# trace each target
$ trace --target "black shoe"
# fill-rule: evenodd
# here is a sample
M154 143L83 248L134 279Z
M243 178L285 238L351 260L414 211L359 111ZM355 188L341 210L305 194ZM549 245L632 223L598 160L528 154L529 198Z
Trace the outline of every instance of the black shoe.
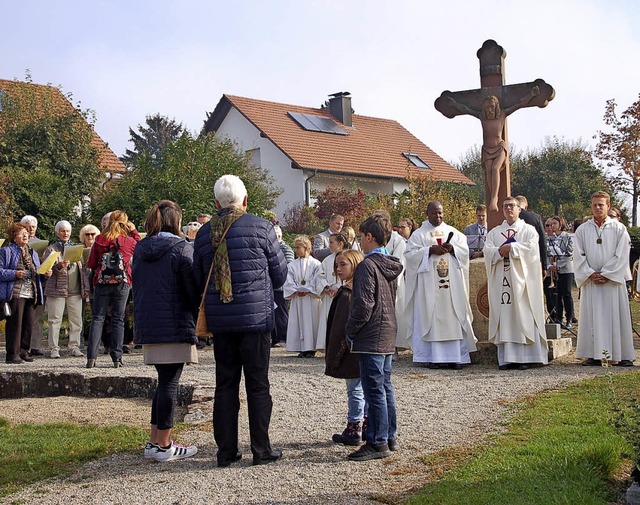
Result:
M429 363L428 368L431 369L440 369L440 364L438 363Z
M588 358L588 359L583 362L582 361L582 366L601 366L601 362L600 360L596 360L592 358Z
M504 365L499 365L499 370L504 371L504 370L508 370L512 368L511 364L502 364Z
M44 356L44 352L42 350L38 349L32 349L29 351L29 355L33 357L36 356Z
M314 358L316 353L316 351L307 351L303 353L305 355L302 357L307 358Z
M123 345L123 349L122 350L123 354L130 354L131 352L129 346L125 345Z
M123 367L123 365L122 358L120 358L116 360L113 360L113 364L114 368L118 368Z
M20 352L19 357L25 362L33 362L34 360L31 356L30 358L28 351L24 350Z
M199 340L195 345L196 345L196 349L200 350L204 349L206 345L203 341Z
M391 452L387 444L379 445L365 444L356 451L348 455L347 458L352 461L366 461L374 459L382 459L391 456Z
M397 449L397 439L388 439L388 447L390 451L396 451Z
M135 346L134 344L134 349L137 350L142 350L143 346L140 344L136 344Z
M571 322L567 322L566 324L561 324L561 326L563 329L570 330L574 327L573 326Z
M519 370L527 370L531 368L531 364L525 363L521 364L519 364L516 369Z
M617 363L617 366L626 367L632 367L634 366L632 361L630 360L622 360Z
M574 317L571 318L571 322L572 324L576 324L578 323L578 319Z
M218 457L217 464L217 466L221 468L225 468L230 466L230 464L240 461L242 457L242 452L238 451L235 456L230 459L226 459Z
M253 465L261 465L268 464L274 462L278 460L282 457L282 451L277 449L273 449L269 452L261 455L253 455Z
M21 356L14 356L6 358L6 363L9 364L21 364L25 362L19 357Z
M463 369L463 365L460 363L452 363L449 365L451 369L456 370L461 370Z

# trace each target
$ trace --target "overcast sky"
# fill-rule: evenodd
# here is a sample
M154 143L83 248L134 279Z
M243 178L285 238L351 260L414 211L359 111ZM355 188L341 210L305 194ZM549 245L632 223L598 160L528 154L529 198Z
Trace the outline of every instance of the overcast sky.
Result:
M416 0L268 1L221 1L189 0L27 1L4 3L2 10L0 78L23 79L28 68L35 83L60 85L97 114L96 130L119 156L130 146L128 129L144 122L146 116L157 113L176 119L191 130L198 130L223 93L318 108L331 92L350 91L356 114L395 119L448 161L457 161L471 146L482 143L479 121L468 116L446 119L432 105L443 90L475 89L480 85L476 52L487 38L496 40L506 51L506 83L511 84L542 78L556 89L556 97L545 109L529 108L514 113L509 122L509 140L520 149L539 147L547 135L593 143L593 135L604 126L602 120L606 99L614 98L624 108L639 98L640 82L640 4L635 0L443 1Z

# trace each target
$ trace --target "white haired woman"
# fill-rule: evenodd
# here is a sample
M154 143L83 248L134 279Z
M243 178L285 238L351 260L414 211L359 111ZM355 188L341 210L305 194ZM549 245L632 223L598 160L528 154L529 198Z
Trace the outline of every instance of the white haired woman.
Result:
M50 353L50 358L60 358L59 337L60 329L65 309L66 308L69 326L69 337L68 348L74 357L85 356L80 349L80 337L82 329L82 299L84 292L88 290L85 279L82 274L82 261L71 263L64 259L64 249L75 244L70 240L72 229L71 224L64 219L55 224L56 237L53 243L48 246L43 255L43 262L54 252L61 253L52 267L52 276L46 284L44 293L46 297L45 307L48 317L48 342Z

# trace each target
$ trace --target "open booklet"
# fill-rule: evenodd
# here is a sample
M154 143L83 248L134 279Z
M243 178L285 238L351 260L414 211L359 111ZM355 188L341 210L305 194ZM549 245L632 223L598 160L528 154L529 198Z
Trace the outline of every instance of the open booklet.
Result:
M5 240L6 239L0 239L0 247L2 247L3 243L4 245Z
M48 271L51 270L60 255L60 252L55 251L50 254L37 270L37 274L44 274Z
M28 245L31 248L36 252L37 252L39 257L41 258L49 243L48 241L34 238L29 240Z
M81 244L77 245L69 246L64 247L63 261L67 261L70 263L74 263L82 260L84 246Z

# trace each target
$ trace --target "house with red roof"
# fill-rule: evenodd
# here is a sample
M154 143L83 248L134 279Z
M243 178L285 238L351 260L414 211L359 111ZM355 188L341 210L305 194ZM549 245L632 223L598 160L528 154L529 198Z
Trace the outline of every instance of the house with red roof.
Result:
M365 191L390 194L404 191L408 186L406 178L410 174L428 174L436 180L467 184L474 183L396 121L354 114L351 105L351 95L347 92L331 94L325 108L315 108L285 104L224 94L205 122L204 131L214 132L217 137L232 139L243 152L250 154L253 165L268 169L278 186L284 189L275 210L280 217L292 204L303 202L308 205L312 203L312 190L321 191L332 185L348 187L354 183Z
M58 87L47 85L42 85L14 80L10 80L0 79L0 93L5 94L10 98L12 93L25 92L33 93L37 100L40 96L43 103L50 103L55 110L60 111L61 114L66 114L76 109ZM118 177L127 170L125 166L116 155L92 128L92 137L91 144L97 150L99 167L103 172L107 180ZM37 109L34 114L42 114Z

